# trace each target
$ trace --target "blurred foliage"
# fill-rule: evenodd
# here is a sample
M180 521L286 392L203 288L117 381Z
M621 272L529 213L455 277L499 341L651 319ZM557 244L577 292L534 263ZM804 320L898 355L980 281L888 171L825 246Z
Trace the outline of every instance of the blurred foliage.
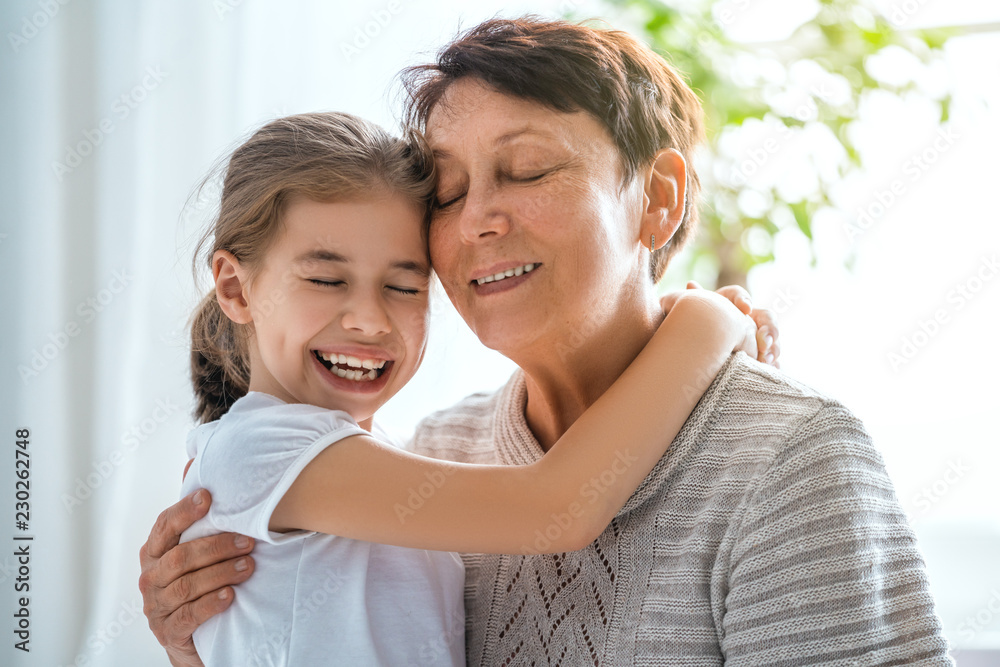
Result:
M807 239L815 261L812 224L818 212L836 208L831 199L831 187L863 165L850 130L866 97L877 90L897 96L920 94L940 105L940 123L948 119L951 90L926 91L913 79L891 82L872 76L872 56L903 50L918 69L929 68L942 59L941 47L952 34L943 30L901 31L861 0L818 0L816 16L799 26L787 39L770 43L737 43L727 36L725 26L737 21L741 12L752 11L751 0L689 0L675 7L656 0L601 0L609 6L610 23L633 31L674 64L701 98L705 112L709 169L699 162L699 175L703 184L701 230L694 246L682 255L688 262L677 268L692 276L696 266L717 266L717 284L746 284L746 275L753 266L773 260L774 236L784 228L794 228ZM795 169L815 169L814 188L790 201L773 185L764 192L753 184L752 172L773 145L734 154L731 139L749 123L762 127L758 121L781 122L781 147L823 127L843 151L834 171L805 161Z

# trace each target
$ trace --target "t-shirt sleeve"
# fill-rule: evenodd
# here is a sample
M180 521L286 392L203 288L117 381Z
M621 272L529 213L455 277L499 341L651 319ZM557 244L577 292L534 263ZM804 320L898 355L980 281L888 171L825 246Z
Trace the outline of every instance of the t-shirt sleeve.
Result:
M722 646L728 667L748 665L877 665L892 664L953 665L929 588L925 565L881 457L861 422L842 406L830 404L811 418L776 458L749 499L730 557L729 588L726 596Z
M270 518L276 506L302 470L324 449L351 435L368 435L347 413L320 409L314 406L286 404L261 410L222 437L218 434L206 443L198 471L201 485L212 493L212 503L207 519L220 532L236 532L273 544L304 537L314 533L299 530L280 534L267 529Z

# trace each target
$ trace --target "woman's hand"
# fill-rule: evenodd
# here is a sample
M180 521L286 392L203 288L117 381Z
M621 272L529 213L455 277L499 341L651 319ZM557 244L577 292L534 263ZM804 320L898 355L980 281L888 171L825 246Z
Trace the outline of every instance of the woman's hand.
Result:
M206 514L211 502L210 494L204 488L186 497L160 514L146 542L140 550L141 575L138 584L144 600L144 613L155 636L164 647L174 665L202 665L192 639L193 631L209 618L226 609L232 603L234 592L231 586L246 580L254 571L254 561L248 554L253 550L253 539L229 532L178 544L181 533Z
M757 360L772 365L776 368L780 368L778 357L780 356L779 335L775 317L770 310L759 308L753 308L749 293L743 287L736 285L729 285L715 291L730 300L742 312L752 319L757 328L756 334ZM661 297L661 306L665 313L669 312L683 291L674 291ZM689 281L686 289L704 289L696 281Z

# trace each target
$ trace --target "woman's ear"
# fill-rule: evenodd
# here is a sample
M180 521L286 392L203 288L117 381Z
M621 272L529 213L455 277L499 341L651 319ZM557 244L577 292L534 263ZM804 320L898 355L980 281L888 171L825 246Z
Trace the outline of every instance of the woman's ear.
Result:
M655 244L650 250L658 249L667 243L673 236L683 219L685 207L686 185L686 163L684 158L677 150L670 148L659 151L648 169L644 181L644 206L640 242L646 246L650 245L651 238L655 238Z
M218 250L213 255L212 266L216 289L217 300L224 313L234 322L240 324L247 324L252 322L251 310L246 295L248 275L235 256L230 252L223 250Z

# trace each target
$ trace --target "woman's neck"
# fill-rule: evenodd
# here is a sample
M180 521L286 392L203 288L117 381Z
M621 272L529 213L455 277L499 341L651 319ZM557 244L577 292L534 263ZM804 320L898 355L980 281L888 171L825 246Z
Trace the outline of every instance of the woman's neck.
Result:
M649 341L662 321L663 315L658 303L647 301L631 308L621 309L600 323L595 323L583 330L572 331L560 341L541 349L535 354L527 353L521 358L511 357L525 373L528 398L525 413L527 423L544 451L548 451L566 431L614 382L637 356Z

